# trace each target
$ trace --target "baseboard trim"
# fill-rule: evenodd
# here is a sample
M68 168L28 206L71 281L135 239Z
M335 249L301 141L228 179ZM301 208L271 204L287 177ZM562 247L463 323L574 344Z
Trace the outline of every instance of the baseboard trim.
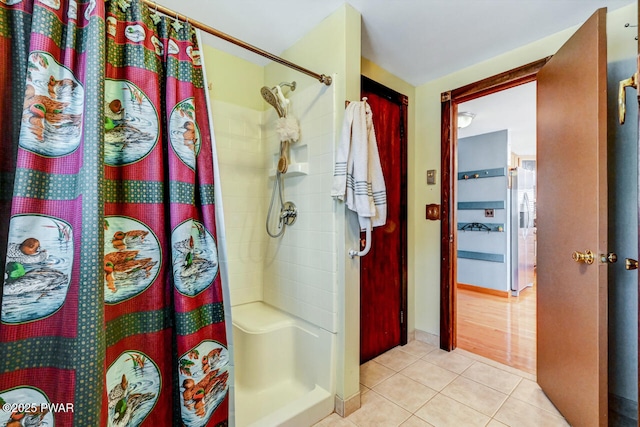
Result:
M624 426L638 426L638 402L622 397L612 393L609 393L609 404L610 420L616 420L616 423L609 425Z
M440 345L440 339L439 335L434 334L430 333L417 329L415 329L415 340L439 347Z
M335 412L342 417L347 417L357 410L361 407L361 393L358 391L357 393L348 399L344 400L337 395L335 397Z
M493 289L472 285L460 283L457 283L457 288L459 289L471 291L491 295L506 298L510 298L512 292L508 291L504 291Z

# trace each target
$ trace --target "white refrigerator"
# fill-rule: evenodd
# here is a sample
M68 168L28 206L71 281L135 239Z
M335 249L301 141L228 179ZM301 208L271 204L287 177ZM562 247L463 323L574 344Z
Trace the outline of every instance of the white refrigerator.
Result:
M511 169L511 204L510 208L511 260L511 287L512 295L517 296L524 289L534 284L536 240L535 229L535 172L521 167Z

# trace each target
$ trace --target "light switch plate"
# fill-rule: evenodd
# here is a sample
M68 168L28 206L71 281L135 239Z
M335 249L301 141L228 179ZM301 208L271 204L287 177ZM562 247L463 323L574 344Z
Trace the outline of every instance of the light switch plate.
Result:
M427 184L430 185L435 185L436 183L436 170L428 170L427 173Z

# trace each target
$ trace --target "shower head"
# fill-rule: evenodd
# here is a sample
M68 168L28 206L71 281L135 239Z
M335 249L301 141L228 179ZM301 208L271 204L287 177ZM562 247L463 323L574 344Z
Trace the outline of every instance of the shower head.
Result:
M272 88L265 86L261 87L261 94L264 100L269 104L275 108L280 118L286 116L287 107L288 101L284 96L281 89L284 86L288 86L292 92L296 89L296 81L289 82L282 82L276 86Z
M281 105L277 95L274 89L276 88L271 88L264 86L260 90L263 98L266 102L275 108L277 112L279 117L283 117L285 113L282 105Z

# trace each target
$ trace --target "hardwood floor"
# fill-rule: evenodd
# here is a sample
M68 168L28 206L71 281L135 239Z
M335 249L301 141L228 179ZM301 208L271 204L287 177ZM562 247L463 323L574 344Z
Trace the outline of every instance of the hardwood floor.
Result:
M523 290L518 297L505 298L462 289L457 289L457 347L513 367L532 374L536 375L536 287Z

